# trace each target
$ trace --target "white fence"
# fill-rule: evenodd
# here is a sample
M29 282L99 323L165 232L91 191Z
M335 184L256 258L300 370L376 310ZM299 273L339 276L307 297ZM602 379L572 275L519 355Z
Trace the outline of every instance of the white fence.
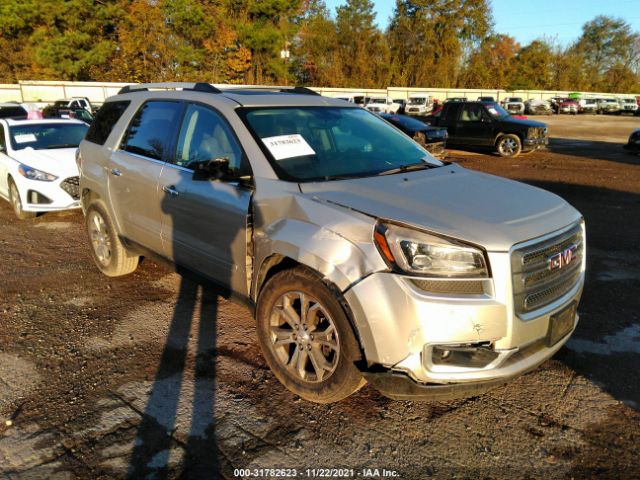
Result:
M50 103L60 99L77 96L82 97L87 97L95 104L102 104L107 97L117 94L118 90L129 83L88 82L49 81L21 81L17 84L0 84L0 102L13 101L28 103ZM319 88L311 87L325 96L335 97L347 94L382 95L400 99L407 99L411 93L424 93L440 100L452 97L465 97L472 101L481 96L493 96L497 101L509 96L521 97L525 100L532 98L547 99L556 96L567 96L570 92L564 91L521 90L510 92L503 90L426 88L390 87L383 89L327 88L323 87ZM581 92L587 96L610 97L639 96L640 93L632 94L616 94L596 92Z

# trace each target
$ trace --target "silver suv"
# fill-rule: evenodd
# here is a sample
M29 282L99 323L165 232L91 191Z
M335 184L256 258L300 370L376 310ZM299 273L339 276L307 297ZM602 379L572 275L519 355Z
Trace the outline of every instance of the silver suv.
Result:
M109 277L134 272L140 257L151 252L222 285L254 309L259 341L266 361L282 384L303 398L317 402L335 402L357 391L367 381L387 396L397 399L445 399L479 394L538 366L561 348L575 328L585 269L585 228L580 213L562 199L543 190L439 161L415 142L375 114L348 102L319 96L306 89L257 88L219 89L207 84L151 84L125 88L102 106L78 152L81 198L93 257L98 268Z

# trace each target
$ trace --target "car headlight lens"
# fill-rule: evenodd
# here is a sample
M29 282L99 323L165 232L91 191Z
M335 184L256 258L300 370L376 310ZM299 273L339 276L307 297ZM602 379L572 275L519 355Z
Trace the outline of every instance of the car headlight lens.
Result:
M58 177L43 171L38 170L22 164L20 164L18 168L19 173L26 178L32 180L43 181L50 182L56 180Z
M374 234L374 241L380 253L390 267L406 273L422 276L446 278L489 278L488 264L484 252L477 247L454 240L392 224L379 223L376 227Z

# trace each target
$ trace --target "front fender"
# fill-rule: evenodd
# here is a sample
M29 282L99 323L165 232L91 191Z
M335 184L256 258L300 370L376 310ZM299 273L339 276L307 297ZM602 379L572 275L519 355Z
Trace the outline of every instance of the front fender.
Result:
M325 227L295 219L284 219L269 228L269 234L257 236L255 245L257 265L260 265L259 273L270 257L277 255L291 259L320 273L325 279L333 284L342 292L371 272L377 270L386 268L373 244L355 243ZM256 293L259 288L253 288Z

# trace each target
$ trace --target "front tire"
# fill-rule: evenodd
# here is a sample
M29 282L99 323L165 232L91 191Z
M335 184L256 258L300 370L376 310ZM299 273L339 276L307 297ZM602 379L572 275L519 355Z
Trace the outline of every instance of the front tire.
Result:
M303 266L276 273L265 285L258 299L256 313L258 337L266 361L274 374L287 389L306 400L318 403L338 402L359 390L366 382L354 364L361 357L358 343L346 314L337 298L315 273Z
M24 211L20 197L19 192L15 183L11 178L9 181L9 193L10 201L14 211L14 213L18 219L23 220L31 219L37 217L37 212L32 212Z
M520 138L516 135L510 134L500 136L496 143L496 149L498 154L502 157L515 157L520 154L522 148L522 144Z
M96 265L101 272L107 276L112 277L122 276L131 273L137 268L139 261L139 256L135 255L128 251L121 241L117 234L114 224L104 205L99 202L94 202L88 207L85 219L85 225L90 244L92 257Z

